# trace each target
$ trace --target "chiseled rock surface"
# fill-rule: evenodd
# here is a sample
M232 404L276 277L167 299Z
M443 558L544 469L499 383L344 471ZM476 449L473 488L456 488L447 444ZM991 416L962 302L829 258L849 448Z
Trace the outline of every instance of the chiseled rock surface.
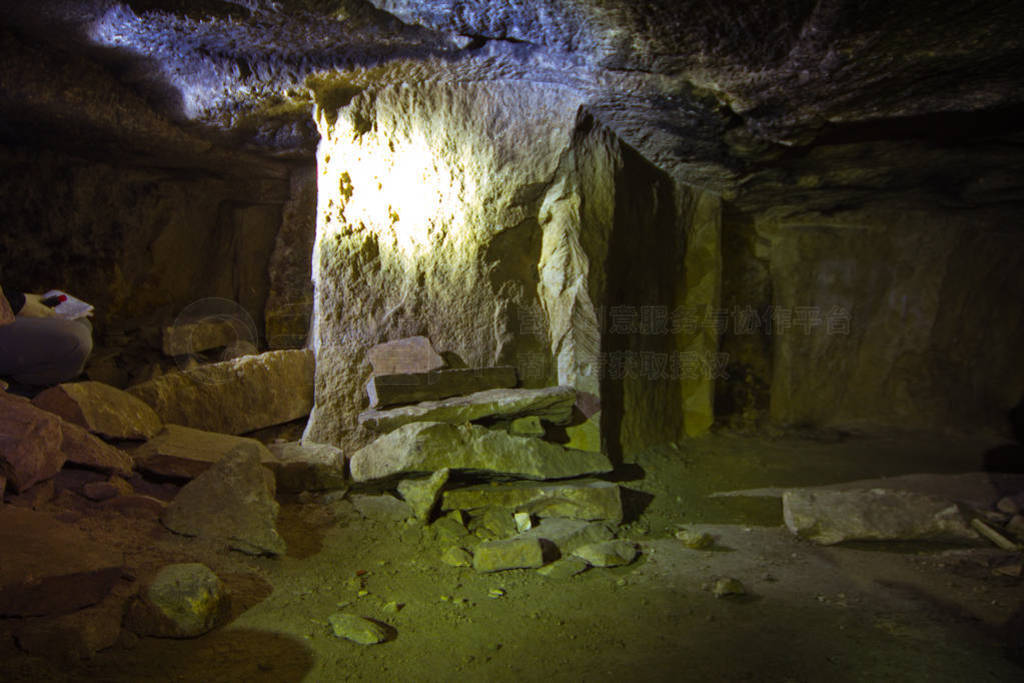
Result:
M103 472L114 473L127 477L131 476L134 464L134 459L130 454L106 443L92 434L82 427L65 421L61 424L62 430L61 448L65 455L67 462Z
M67 457L61 449L63 437L60 418L48 412L35 407L27 400L0 392L0 468L4 471L8 487L15 492L22 492L39 482L53 477L62 467Z
M437 400L450 397L470 394L491 389L514 387L518 382L515 368L510 366L493 367L447 369L428 372L382 375L373 375L366 386L371 408Z
M454 425L425 422L409 424L381 437L351 456L350 471L353 480L358 482L384 478L396 475L433 472L443 468L540 480L565 478L612 471L612 466L606 455L567 450L558 445L532 438L512 436L502 431L488 429L475 425Z
M271 451L256 439L194 429L173 424L167 424L161 433L132 452L141 469L160 476L193 479L209 469L211 465L236 448L240 448L256 453L262 463L270 464L277 461Z
M397 488L400 495L411 507L416 518L422 522L427 524L431 513L437 504L441 490L448 480L450 473L449 468L444 468L435 472L428 478L419 480L407 479L400 482Z
M359 416L359 424L380 432L387 432L412 422L445 422L453 424L460 424L485 418L512 419L527 416L535 416L556 424L562 424L570 420L576 395L575 388L568 386L559 386L540 389L492 389L437 401L426 401L411 405L379 410L373 409L362 412Z
M33 399L33 404L58 415L65 420L81 426L96 434L113 439L148 439L156 435L162 427L161 420L150 406L131 394L101 382L86 381L56 385L42 392Z
M473 568L479 572L489 572L521 568L538 568L544 564L544 554L541 540L537 538L521 537L498 540L481 543L473 549Z
M59 522L49 515L4 505L0 510L0 547L3 551L0 567L0 616L36 616L68 613L98 602L108 594L121 575L124 564L122 553L97 544L73 527Z
M384 375L427 372L445 367L445 361L434 349L429 339L423 336L414 336L376 345L367 350L366 355L372 366L374 375Z
M240 448L226 455L202 474L186 485L163 511L159 518L167 528L179 534L213 539L225 542L231 548L253 555L279 555L286 551L285 541L277 534L276 525L279 507L274 497L273 477L260 463L259 456L251 450Z
M206 565L199 563L165 565L157 574L129 603L125 611L125 627L138 635L172 638L192 638L200 636L225 623L230 613L230 596L216 574Z
M622 507L620 489L616 484L595 479L579 479L559 482L515 482L506 484L473 486L445 491L442 501L442 510L463 510L471 513L488 508L502 508L517 512L525 512L540 517L559 517L581 520L600 520L618 523L622 518Z
M313 358L310 352L303 350L281 350L200 366L184 372L170 373L132 387L128 391L151 406L164 422L229 434L239 434L301 418L308 414L313 404Z
M798 536L822 545L829 545L847 541L912 541L916 540L959 543L976 543L980 538L970 527L957 504L949 500L912 492L886 489L820 490L803 489L787 491L782 496L784 520L790 531Z

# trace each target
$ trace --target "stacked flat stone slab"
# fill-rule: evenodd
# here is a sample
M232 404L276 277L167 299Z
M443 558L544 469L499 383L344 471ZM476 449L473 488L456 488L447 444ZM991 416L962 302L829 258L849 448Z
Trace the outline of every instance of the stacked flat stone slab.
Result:
M133 454L141 469L160 476L193 479L209 469L212 465L237 448L254 452L262 463L268 464L276 461L268 448L255 439L199 430L168 423L161 433L135 450Z
M375 408L442 399L454 396L460 396L490 389L514 387L517 383L516 368L509 366L499 367L451 369L427 372L384 375L374 375L366 385L371 408Z
M445 366L445 361L433 348L428 338L421 336L415 336L376 345L367 351L367 357L373 368L373 375L387 375L428 372L440 369Z
M475 392L468 395L433 401L424 401L416 404L385 409L371 409L359 414L359 424L379 432L389 432L405 424L416 422L445 422L453 424L461 424L485 418L512 419L533 416L555 424L566 424L571 418L576 395L575 389L570 386L558 386L539 389L498 388Z
M441 511L460 510L474 515L489 508L500 508L514 512L524 512L539 517L558 517L576 520L601 520L617 523L621 521L623 513L619 486L596 478L553 482L515 482L506 484L472 486L446 491L442 498Z
M528 437L516 437L502 431L492 430L476 425L454 425L432 422L406 424L354 453L350 461L350 472L353 480L360 482L402 475L431 473L446 467L456 471L492 474L538 480L567 478L612 471L612 464L604 454L568 450L559 445Z
M252 333L243 322L230 319L212 319L190 323L180 324L165 328L163 332L163 354L170 356L189 355L216 348L228 346L239 340L251 341Z
M129 392L152 407L163 422L230 434L240 434L305 417L313 406L313 355L307 350L281 350L197 367L184 372L170 373L130 388Z
M134 439L143 440L151 438L161 431L162 425L161 420L149 405L129 393L103 383L94 381L61 384L43 391L32 400L33 404L60 416L67 421L81 426L93 433L112 439Z

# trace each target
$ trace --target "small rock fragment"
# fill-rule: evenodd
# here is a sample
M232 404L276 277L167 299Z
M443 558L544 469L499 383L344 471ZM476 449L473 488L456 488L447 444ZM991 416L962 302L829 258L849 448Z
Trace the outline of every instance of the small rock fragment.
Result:
M595 567L610 567L628 565L635 559L638 553L636 546L630 541L619 539L590 544L576 549L573 554Z
M576 575L581 573L589 568L588 562L579 557L566 557L538 569L537 573L553 580L566 580Z
M710 534L706 532L702 532L684 529L676 532L675 536L678 540L682 541L685 546L692 549L704 549L713 545L714 541L714 537Z
M519 418L513 420L509 427L509 433L516 436L531 437L543 437L545 434L545 430L538 416L528 416Z
M532 527L532 521L529 513L523 512L516 512L514 518L517 530L521 533L530 530Z
M747 591L741 582L734 578L724 577L716 580L711 589L714 596L717 598L728 596L739 596L746 595Z
M399 493L410 506L416 518L423 523L427 523L433 510L436 506L443 486L447 483L450 471L447 467L433 473L429 478L422 480L411 480L407 479L400 482L397 488Z
M388 639L389 633L385 626L375 621L352 614L336 613L329 616L328 620L335 636L344 638L363 645L369 645L381 643Z
M470 567L473 563L473 555L463 548L456 546L451 546L443 553L441 558L442 562L450 566L457 567Z
M1015 515L1020 513L1020 508L1015 498L1011 496L1005 496L998 501L996 505L996 509L1001 512L1008 515Z
M1007 523L1006 530L1016 536L1019 540L1024 541L1024 515L1017 514Z

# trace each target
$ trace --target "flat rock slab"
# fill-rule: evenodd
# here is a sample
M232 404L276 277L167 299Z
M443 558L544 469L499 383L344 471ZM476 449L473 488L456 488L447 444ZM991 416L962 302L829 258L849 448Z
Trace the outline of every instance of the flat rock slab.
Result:
M32 400L33 404L58 415L65 420L80 426L95 434L114 439L134 439L143 440L151 438L161 431L162 421L150 406L133 395L109 385L94 381L61 384L43 391Z
M62 434L61 449L64 453L67 462L101 472L116 474L130 478L134 465L134 458L124 451L110 445L88 432L85 428L65 421L62 425Z
M161 522L170 530L183 535L203 537L225 542L230 548L252 555L279 555L286 551L285 541L277 534L276 525L279 507L274 497L273 476L261 465L258 455L252 450L238 449L228 454L184 487L160 515Z
M25 399L0 392L0 470L6 478L7 487L16 492L24 491L40 482L53 477L62 467L67 458L61 448L63 438L60 418L50 412L37 408Z
M132 452L140 469L160 476L178 478L193 479L197 477L226 455L238 448L254 452L262 463L269 465L278 462L271 451L256 439L200 430L167 423L161 433Z
M230 597L217 575L205 565L200 563L185 563L165 566L157 574L129 603L125 611L125 627L138 635L172 638L193 638L203 635L226 622L230 614Z
M229 434L240 434L306 417L313 406L313 379L314 363L312 353L305 350L282 350L247 356L224 362L200 366L184 372L169 373L130 388L129 392L152 407L164 422Z
M189 355L216 348L229 346L239 341L250 341L254 333L245 322L235 319L211 319L188 323L178 324L164 328L162 344L163 354L170 356Z
M543 520L539 525L521 533L520 537L541 539L557 547L562 557L570 556L574 551L586 545L608 541L615 539L615 532L605 523L562 518L551 518Z
M437 370L433 372L380 375L372 377L366 386L371 408L375 408L443 399L454 396L466 395L490 389L514 387L518 382L515 369L512 365L486 368L472 368Z
M846 541L927 541L957 543L978 543L980 537L970 527L957 504L946 499L911 492L880 489L854 489L845 491L825 490L800 490L786 491L783 495L783 515L787 528L796 535L822 545L829 545Z
M470 394L436 401L426 401L412 405L380 410L373 409L362 412L359 416L359 424L378 432L389 432L405 424L416 422L441 422L460 424L486 418L513 419L528 416L534 416L556 424L565 424L571 419L576 390L568 385L538 389L491 389Z
M95 543L75 528L57 521L48 515L4 505L0 510L0 546L2 553L0 564L0 617L19 617L64 614L97 603L107 595L120 577L124 564L122 554Z
M544 564L544 554L541 540L537 538L521 537L481 543L474 548L473 559L473 568L480 573L522 568L538 568Z
M489 508L501 508L517 512L524 512L539 517L558 517L579 520L602 520L618 524L622 518L622 506L620 488L615 484L595 479L580 479L563 482L515 482L506 484L473 486L450 490L444 493L441 506L443 511L460 510L472 513Z
M538 480L567 478L612 471L612 464L604 454L569 450L561 446L534 438L513 436L503 431L489 429L476 425L455 425L423 422L404 425L356 452L350 459L350 475L358 482L419 473L430 473L447 467L453 470Z
M563 557L563 558L537 569L537 573L550 579L558 581L567 580L585 571L590 567L589 563L582 559L577 557Z
M378 644L388 640L390 633L388 628L376 621L355 615L339 613L335 613L327 617L334 635L364 645Z
M428 372L444 368L445 362L441 356L435 351L429 339L423 336L415 336L379 344L367 350L366 355L373 368L373 375L386 375Z

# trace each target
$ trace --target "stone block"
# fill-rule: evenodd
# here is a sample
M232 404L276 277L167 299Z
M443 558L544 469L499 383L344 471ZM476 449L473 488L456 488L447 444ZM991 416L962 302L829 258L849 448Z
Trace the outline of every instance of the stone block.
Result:
M455 426L443 423L412 423L399 428L356 452L349 461L352 479L359 482L418 473L430 473L446 467L460 471L534 479L557 479L610 472L613 467L605 455L568 450L558 445L531 438L520 437L474 425Z
M313 358L310 352L303 350L282 350L197 367L187 371L170 373L131 387L128 391L151 406L164 422L229 434L240 434L306 417L313 404Z
M97 603L107 595L120 577L124 564L122 554L94 542L75 528L57 521L48 515L9 506L0 507L0 547L4 550L0 565L0 617L18 617L63 614Z
M563 424L570 419L576 393L572 387L561 386L539 389L492 389L436 401L425 401L411 405L378 410L373 408L359 414L359 424L378 432L388 432L410 422L443 422L458 424L489 418L500 419L512 419L528 416L534 416L555 424Z
M374 375L388 375L430 372L445 367L445 361L433 348L429 339L423 336L415 336L379 344L367 350L366 355L372 366Z
M582 546L573 551L573 555L584 560L592 566L602 568L628 565L635 559L638 553L636 546L630 541L619 539L598 542Z
M444 468L432 474L429 478L418 480L407 479L400 482L398 486L398 492L411 507L416 518L423 523L427 523L433 510L438 502L441 490L448 480L450 473L449 468Z
M615 539L615 532L604 522L589 522L582 520L555 517L545 519L537 526L523 533L519 536L541 539L555 546L563 557L568 556L581 547L586 545L608 541Z
M128 393L109 385L94 381L67 383L52 387L38 394L32 401L34 405L58 415L65 420L107 438L144 440L155 436L162 428L161 420L149 405Z
M538 568L544 564L544 557L543 548L540 540L536 538L515 537L510 539L492 541L479 544L474 550L473 563L474 569L479 572L490 572L521 568Z
M118 474L127 477L131 476L134 465L134 458L124 451L110 445L88 432L85 428L65 421L62 425L62 436L61 447L67 462L101 472Z
M260 442L254 439L195 429L168 423L160 434L132 452L140 469L164 477L193 479L209 469L211 465L239 447L256 453L261 463L269 466L277 461L271 451Z
M343 489L348 483L346 472L346 458L341 450L331 445L299 442L288 442L279 444L271 444L268 448L277 461L270 465L276 476L278 490L287 493L299 493L305 491L317 491Z
M463 510L471 513L490 507L504 508L516 512L525 512L538 517L561 517L580 520L600 520L618 523L622 517L622 506L619 486L612 483L594 479L581 479L561 482L516 482L494 486L490 485L473 486L445 491L442 500L442 510Z
M490 389L514 387L518 382L515 368L510 366L499 367L451 369L420 373L414 373L372 376L366 386L371 408L437 400L455 396L466 395Z
M37 483L53 477L62 467L67 457L61 448L63 438L60 418L31 404L27 400L0 392L0 467L3 471L9 488L15 492L25 491Z
M163 329L162 352L168 356L191 355L216 348L229 346L240 339L247 340L253 335L250 329L243 321L230 318L212 318L190 323L177 324Z
M165 566L157 574L128 604L125 611L125 628L139 635L172 638L192 638L200 636L225 623L230 614L230 596L216 574L202 563L186 563Z
M957 504L942 498L906 491L880 489L826 490L803 490L785 491L782 498L784 520L790 531L798 536L822 545L829 545L847 541L928 541L958 543L977 543L979 538L969 525Z

